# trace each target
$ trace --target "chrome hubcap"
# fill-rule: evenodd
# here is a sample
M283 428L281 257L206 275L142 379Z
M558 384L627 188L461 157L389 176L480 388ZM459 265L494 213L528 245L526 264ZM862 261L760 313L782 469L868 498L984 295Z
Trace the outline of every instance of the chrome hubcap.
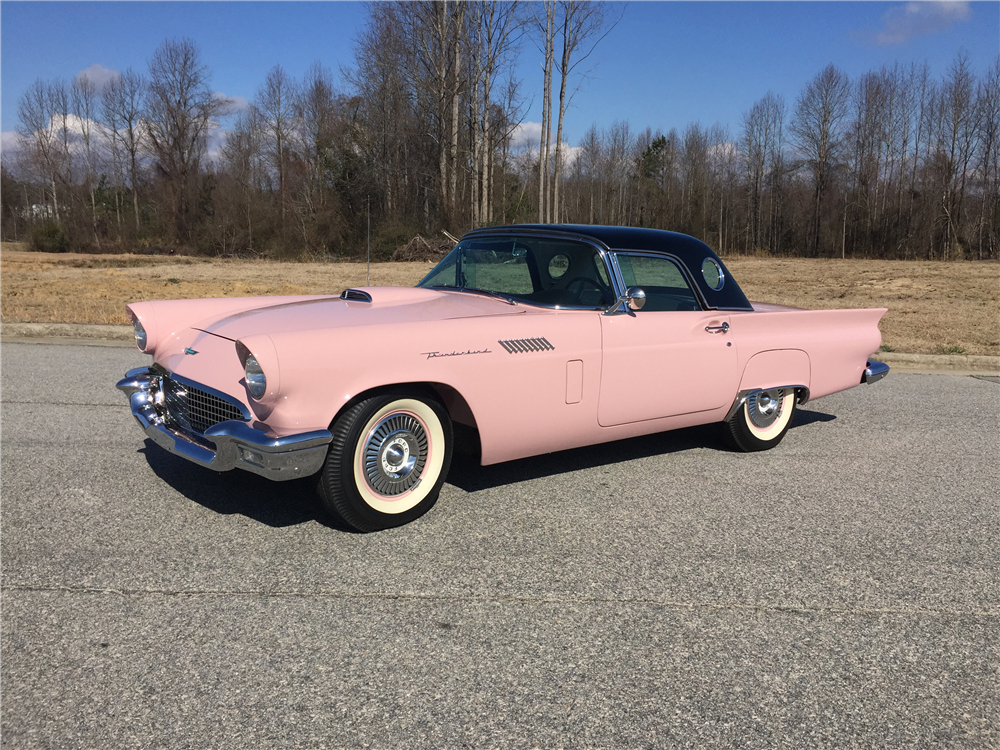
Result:
M428 454L428 438L422 423L412 415L404 413L395 413L387 416L377 423L367 437L363 451L363 463L365 479L371 490L383 496L395 496L411 490L419 483Z
M781 416L783 408L783 402L785 394L783 389L766 390L750 394L747 399L747 410L751 423L756 427L761 429L769 427Z

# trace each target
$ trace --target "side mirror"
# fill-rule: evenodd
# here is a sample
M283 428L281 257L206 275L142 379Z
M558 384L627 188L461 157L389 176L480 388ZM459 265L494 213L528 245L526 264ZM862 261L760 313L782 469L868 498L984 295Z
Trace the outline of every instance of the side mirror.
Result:
M634 311L641 310L646 301L646 294L640 287L629 287L626 292L626 302L629 310Z

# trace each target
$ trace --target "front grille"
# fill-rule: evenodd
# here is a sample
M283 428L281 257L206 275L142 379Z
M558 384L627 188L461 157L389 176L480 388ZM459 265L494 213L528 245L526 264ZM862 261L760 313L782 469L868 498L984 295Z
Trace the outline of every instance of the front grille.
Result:
M246 420L242 410L234 404L220 397L191 385L180 383L164 375L161 380L164 397L168 413L182 428L201 434L211 426L227 420Z

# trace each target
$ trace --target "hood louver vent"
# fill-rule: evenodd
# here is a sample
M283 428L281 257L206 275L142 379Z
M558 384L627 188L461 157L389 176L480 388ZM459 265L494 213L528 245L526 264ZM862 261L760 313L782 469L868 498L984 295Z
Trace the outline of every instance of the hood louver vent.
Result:
M498 340L498 343L509 353L514 354L547 351L556 349L553 345L544 338L529 338L531 339Z

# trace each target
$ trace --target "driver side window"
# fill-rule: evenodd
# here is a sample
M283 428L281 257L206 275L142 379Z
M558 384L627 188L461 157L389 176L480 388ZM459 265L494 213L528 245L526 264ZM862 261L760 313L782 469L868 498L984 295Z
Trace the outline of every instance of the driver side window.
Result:
M626 286L642 288L646 295L646 302L640 312L657 311L691 311L701 309L696 296L678 265L670 258L639 255L617 254L617 261Z

